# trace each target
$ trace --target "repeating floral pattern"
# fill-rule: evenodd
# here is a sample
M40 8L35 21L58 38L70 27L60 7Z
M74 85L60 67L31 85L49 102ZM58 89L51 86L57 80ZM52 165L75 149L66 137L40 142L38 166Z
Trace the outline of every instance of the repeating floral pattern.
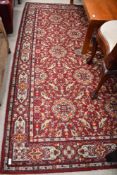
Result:
M90 168L112 167L114 164L107 163L104 156L111 151L116 149L117 143L117 84L115 79L111 79L100 89L98 100L91 100L90 94L96 87L99 80L99 75L101 68L101 59L97 60L96 57L93 65L86 65L86 57L82 56L81 51L88 23L85 14L83 7L78 6L30 3L27 3L24 11L17 44L9 93L8 104L6 118L6 124L3 151L2 164L2 171L7 172L46 172L50 170L52 171L65 170L77 170L81 168L85 169ZM98 50L97 58L101 56L101 52Z

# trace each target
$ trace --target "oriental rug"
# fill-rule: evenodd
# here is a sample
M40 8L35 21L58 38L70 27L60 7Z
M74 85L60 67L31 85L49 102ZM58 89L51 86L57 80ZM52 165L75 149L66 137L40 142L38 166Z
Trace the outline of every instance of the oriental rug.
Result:
M85 170L99 169L116 167L117 163L107 163L105 159L106 154L116 149L117 143L117 84L115 79L109 79L100 90L98 99L92 101L90 97L91 92L95 89L99 80L99 76L101 69L101 59L94 59L94 63L91 65L86 65L86 57L82 56L81 51L88 24L83 7L80 6L47 4L30 3L26 3L23 13L18 36L12 69L7 106L1 164L1 172L10 174L19 173L35 173L58 172ZM97 51L97 57L101 57L101 52Z

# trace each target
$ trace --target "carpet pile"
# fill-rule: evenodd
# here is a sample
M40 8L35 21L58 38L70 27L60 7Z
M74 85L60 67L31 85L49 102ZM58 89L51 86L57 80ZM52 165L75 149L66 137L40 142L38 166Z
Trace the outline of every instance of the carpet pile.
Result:
M81 51L88 23L86 18L84 9L80 6L30 3L26 3L23 13L18 36L14 58L9 89L3 144L1 166L1 172L8 173L35 173L72 171L111 168L117 166L117 163L107 163L105 159L106 154L116 149L117 143L117 84L115 79L109 79L101 89L97 100L91 100L90 94L96 87L99 80L99 76L101 68L101 59L94 59L94 63L91 65L86 65L86 58L82 56ZM97 57L100 57L101 51L97 52Z

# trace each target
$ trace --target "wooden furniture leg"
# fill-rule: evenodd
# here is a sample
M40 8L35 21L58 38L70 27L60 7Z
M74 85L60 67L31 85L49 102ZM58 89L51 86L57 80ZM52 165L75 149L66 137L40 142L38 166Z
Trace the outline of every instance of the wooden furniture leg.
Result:
M2 32L7 43L8 53L11 53L9 46L9 44L8 40L7 35L2 22L2 18L0 18L0 31Z
M104 57L103 64L103 71L101 77L101 78L98 85L96 89L93 93L91 98L94 99L96 98L101 87L108 78L113 75L117 75L117 59L116 61L117 55L117 42L116 44L110 53Z
M117 7L117 1L115 0L105 0L101 1L101 5L99 1L100 0L83 0L83 6L86 13L89 24L89 25L85 39L82 51L82 54L88 53L87 52L89 48L90 42L94 28L98 28L104 23L111 20L117 20L117 15L116 11ZM92 24L93 22L93 26Z
M97 33L97 35L96 39L93 39L93 48L91 57L87 59L87 63L89 64L92 63L92 60L95 55L97 46L97 42L100 46L102 47L100 47L103 52L104 56L103 61L103 69L101 77L97 87L93 93L91 94L91 98L94 99L96 98L101 87L109 77L113 75L117 75L117 37L116 33L117 29L117 20L112 20L103 24L99 29Z
M108 72L104 71L103 73L102 71L102 75L99 83L95 91L92 93L91 98L92 99L96 99L98 95L98 93L101 87L107 79L109 77Z
M117 149L113 151L108 154L107 154L105 158L106 158L107 162L117 162Z
M88 53L87 52L89 48L91 39L93 34L94 28L94 24L95 23L91 22L89 24L85 38L85 40L83 45L82 54Z
M0 37L0 106L2 102L3 89L5 88L3 86L4 82L3 80L4 76L5 66L7 58L7 55L9 51L9 45L7 36L2 22L2 18L0 18L0 34L1 32Z
M75 0L70 0L70 4L73 4L73 1Z
M21 4L21 0L18 0L18 4Z
M96 53L97 48L97 44L98 45L95 37L93 37L92 40L92 53L90 57L88 58L87 58L86 62L87 64L91 64L94 57Z

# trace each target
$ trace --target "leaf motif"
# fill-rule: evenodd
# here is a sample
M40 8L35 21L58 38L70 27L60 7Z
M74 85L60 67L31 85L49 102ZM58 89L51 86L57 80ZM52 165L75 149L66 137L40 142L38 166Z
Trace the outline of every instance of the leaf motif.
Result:
M107 119L106 118L102 118L100 122L99 123L99 128L102 128L104 126L105 122Z
M45 92L41 92L41 96L45 98L47 100L49 100L50 99Z
M56 65L57 64L53 64L47 69L53 69Z
M66 86L66 89L67 91L71 89L71 87L75 84L73 83L69 84Z
M72 62L77 63L77 59L76 61L73 57L68 58L72 61Z
M73 137L74 137L78 136L77 132L75 130L71 130L71 133Z
M46 120L43 124L42 122L41 129L42 130L44 130L51 121L51 119Z
M90 124L84 119L79 119L82 124L88 128L91 128Z
M47 57L43 57L45 58L42 58L40 62L45 62L43 61L47 60Z
M69 70L70 69L71 69L67 64L63 64L64 67Z
M60 129L58 132L57 130L56 137L61 137L62 135L62 131Z
M80 92L75 99L77 100L82 98L84 96L84 92Z
M58 87L55 85L51 83L48 84L55 90L58 91Z

